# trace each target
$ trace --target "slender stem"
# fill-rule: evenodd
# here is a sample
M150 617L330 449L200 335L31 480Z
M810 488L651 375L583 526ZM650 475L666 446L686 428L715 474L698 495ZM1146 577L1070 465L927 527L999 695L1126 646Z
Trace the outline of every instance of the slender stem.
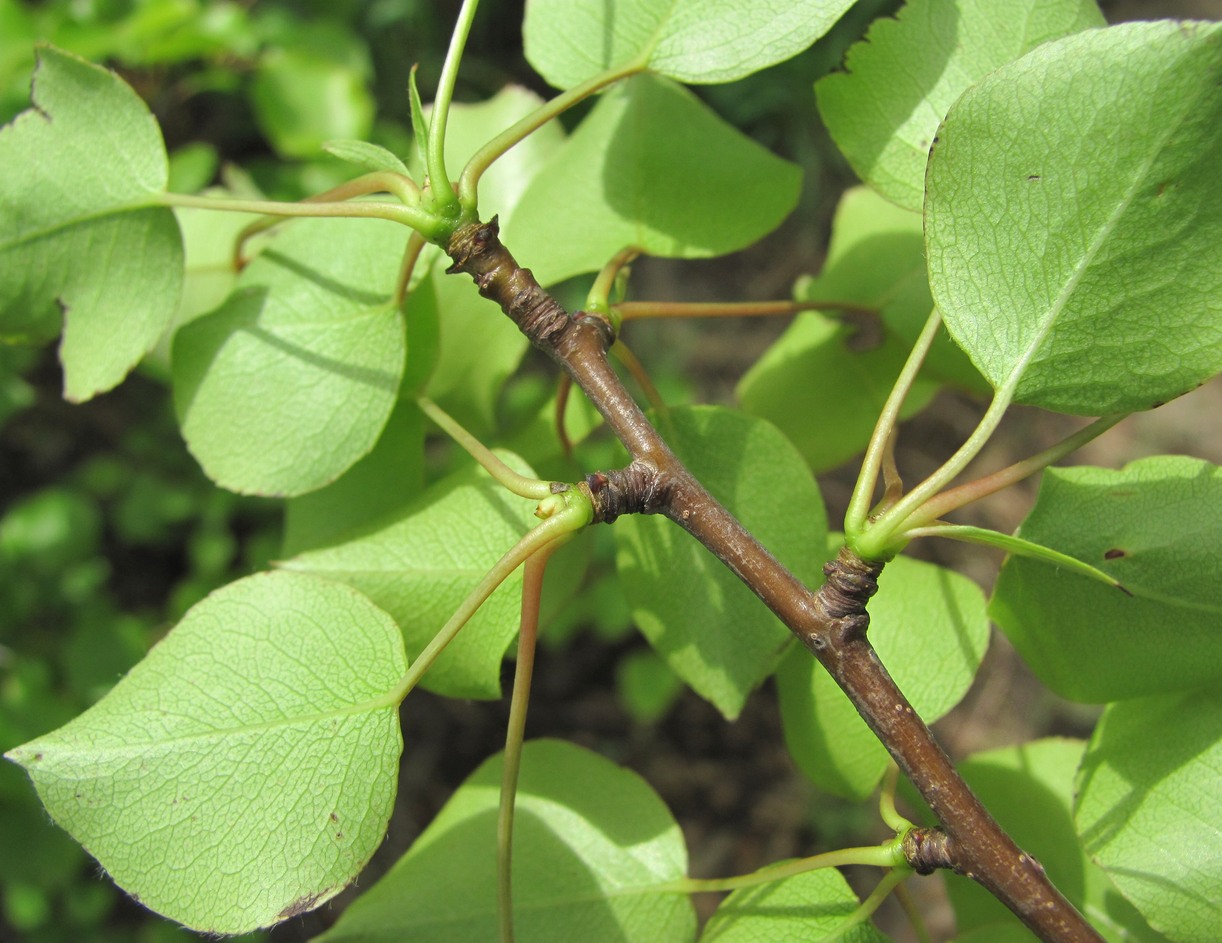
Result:
M266 200L240 200L172 193L160 194L160 200L164 205L282 217L349 217L380 218L404 224L428 237L439 230L435 216L417 208L381 201L317 202L304 201L295 203Z
M567 458L572 455L573 443L567 432L566 419L566 411L572 386L572 380L569 374L561 372L557 385L555 412L555 421L557 437L562 450L563 455Z
M913 827L913 823L898 813L895 803L895 794L898 781L899 769L896 764L890 763L885 774L879 800L880 816L887 825L898 833L902 833Z
M844 527L846 537L852 546L865 533L869 525L868 518L879 476L890 441L899 419L899 413L941 325L940 311L935 307L923 327L881 411L863 460L857 481L845 516Z
M919 943L933 943L933 940L926 926L923 918L906 886L902 882L894 887L894 895L904 911L910 923Z
M478 5L478 0L463 0L444 63L432 109L425 159L429 177L430 192L436 208L444 214L459 204L446 171L444 153L448 116L460 62Z
M812 310L844 311L861 314L878 314L877 309L853 303L833 300L816 300L812 301L787 301L706 303L684 302L624 302L611 306L624 321L646 318L669 318L740 317L786 315Z
M726 892L773 882L817 869L850 865L876 866L907 871L903 855L898 842L892 842L886 845L847 848L766 867L748 874L725 878L703 879L686 878L651 886L650 891L664 893L685 893Z
M617 340L610 349L611 354L616 357L641 388L651 406L659 413L665 412L667 407L659 392L641 363L623 341Z
M905 869L896 869L887 874L879 883L868 897L832 932L821 938L817 943L832 943L857 926L865 922L878 908L889 893L912 873Z
M1127 417L1130 413L1119 413L1102 417L1050 447L1028 458L989 475L941 493L922 504L907 520L910 527L922 527L966 505L1019 482L1056 462L1085 445Z
M401 680L395 694L400 702L406 697L449 644L479 608L504 580L523 562L558 538L580 529L589 523L588 509L571 506L551 516L532 529L493 566L429 643L416 657Z
M643 71L645 67L644 62L634 61L599 74L553 98L499 134L482 147L471 157L461 174L458 186L459 198L465 210L473 215L476 209L478 184L482 176L495 161L536 130L565 111L614 83Z
M423 236L419 232L413 231L409 238L401 264L392 299L396 307L401 306L409 293L412 276L421 253L427 243Z
M537 500L548 498L558 493L552 483L522 475L515 471L451 417L429 399L422 397L417 400L418 408L456 442L500 484L512 493L521 497Z
M617 313L612 317L617 307L610 301L616 282L624 268L641 255L643 250L635 246L630 246L621 250L600 271L588 293L585 307L586 311L598 314L609 318L617 333L621 319Z
M526 561L524 570L518 647L503 761L503 770L497 829L498 906L501 943L513 943L512 880L512 841L517 787L533 671L538 629L541 595L546 564L552 553L561 543L561 538L546 545Z

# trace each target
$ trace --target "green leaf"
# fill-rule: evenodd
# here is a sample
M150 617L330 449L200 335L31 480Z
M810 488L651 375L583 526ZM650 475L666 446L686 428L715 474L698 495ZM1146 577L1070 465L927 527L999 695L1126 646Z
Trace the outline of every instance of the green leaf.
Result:
M250 95L256 119L264 133L280 155L291 158L315 158L326 142L341 139L365 139L372 129L375 106L361 71L350 63L328 58L314 49L273 49L265 53L258 63Z
M685 258L714 256L742 248L774 229L797 204L801 172L729 126L685 89L661 78L641 75L607 92L528 188L504 238L545 285L602 267L618 250L634 244L650 255Z
M1161 456L1136 461L1119 471L1086 467L1046 470L1035 506L1019 530L1021 536L1092 564L1119 581L1133 596L1045 564L1012 556L1002 567L989 612L1042 681L1061 695L1077 700L1098 702L1178 690L1222 679L1222 639L1217 630L1222 607L1222 582L1216 579L1218 559L1222 556L1222 524L1215 510L1222 504L1222 472L1211 463L1182 456Z
M400 637L390 617L347 587L301 575L264 573L231 584L201 601L102 701L65 726L5 755L26 768L50 814L94 855L118 885L152 909L203 932L237 933L274 923L323 903L349 884L381 842L392 807L401 745L396 687L406 668Z
M1094 415L1150 408L1192 389L1222 367L1222 180L1214 165L1222 143L1222 99L1216 92L1222 69L1222 24L1158 22L1093 30L1043 45L1022 59L998 70L965 93L947 116L930 159L927 185L926 228L931 286L948 328L999 394L1058 411Z
M1121 896L1105 872L1089 860L1074 831L1071 812L1074 795L1074 778L1085 747L1080 741L1052 738L975 754L960 763L960 771L971 788L1019 845L1039 861L1053 882L1110 943L1166 943ZM1036 938L997 899L969 879L948 879L947 886L960 934L956 939L990 943L995 940L1035 943Z
M1110 704L1095 730L1076 783L1078 797L1074 820L1087 852L1108 872L1122 892L1156 929L1179 943L1212 943L1222 922L1222 908L1217 891L1222 865L1222 793L1217 789L1222 760L1222 697L1214 690Z
M914 211L922 210L927 157L939 123L961 93L990 72L1048 41L1106 23L1093 0L1028 0L999 4L992 0L910 0L894 18L884 17L875 20L865 38L848 50L844 71L825 76L815 86L819 110L835 142L859 176L890 201Z
M321 146L324 151L351 164L371 172L380 172L384 171L401 174L407 176L409 172L402 160L384 147L360 140L334 140L324 142Z
M852 4L852 0L793 0L779 4L776 0L680 0L660 4L649 0L529 0L522 35L528 61L553 86L566 89L610 69L634 63L671 78L694 85L731 82L794 56L823 36Z
M542 739L524 744L516 805L513 888L516 935L520 940L614 940L620 943L687 943L694 938L697 921L686 895L649 893L650 886L682 878L688 861L680 828L657 795L638 775L576 745ZM497 809L503 764L499 754L482 764L457 791L408 852L385 877L360 897L317 943L484 943L498 938L495 863Z
M662 518L633 515L616 522L617 570L638 627L674 672L730 719L738 715L749 692L775 669L791 637L788 631L721 562L672 522ZM770 424L723 407L677 408L658 418L661 429L684 464L778 559L808 584L817 580L825 543L826 519L818 489L802 459L784 437Z
M444 478L403 509L344 543L300 554L281 566L342 581L363 592L394 617L402 629L409 655L414 658L432 639L489 569L537 522L532 503L507 493L480 469L471 468ZM495 698L500 697L501 662L518 629L521 582L520 569L496 590L424 676L423 687L452 697ZM508 457L513 466L529 473L519 458Z
M390 301L407 236L402 226L376 219L315 219L287 224L269 248L248 265L237 281L237 289L219 310L191 322L176 333L172 352L175 405L188 447L213 481L233 491L268 495L299 495L332 482L374 446L393 408L404 369L405 348L403 315Z
M418 496L423 487L424 471L424 417L413 402L399 401L372 451L350 468L336 481L316 491L287 500L285 507L283 554L287 556L339 543L403 508Z
M837 870L828 868L810 871L772 883L735 891L718 906L700 937L701 943L762 943L766 941L823 940L838 930L859 905L858 897ZM835 938L840 943L884 943L889 939L867 922Z
M52 47L41 47L33 84L33 106L0 131L0 284L0 339L38 344L56 336L64 324L59 356L64 368L64 396L78 402L116 386L157 340L174 312L182 281L182 245L172 211L156 204L167 182L167 158L158 126L141 99L115 75Z
M888 564L879 579L879 592L871 599L869 637L881 660L921 717L931 724L958 703L971 684L988 645L989 627L983 594L974 582L946 568L900 556ZM789 752L803 772L825 791L856 800L864 799L876 786L886 769L888 754L831 677L805 649L794 648L778 672L778 687L785 738ZM829 557L841 543L837 541L824 556Z

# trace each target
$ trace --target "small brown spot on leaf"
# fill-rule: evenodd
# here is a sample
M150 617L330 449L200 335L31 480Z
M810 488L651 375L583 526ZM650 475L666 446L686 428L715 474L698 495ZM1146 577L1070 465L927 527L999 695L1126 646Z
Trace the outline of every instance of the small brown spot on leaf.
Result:
M43 754L40 752L33 755L32 761L39 761L43 758Z
M338 818L337 813L333 812L328 816L332 822L338 822Z
M1127 556L1127 551L1117 548L1108 549L1104 554L1104 558L1108 560L1113 560L1123 558Z
M284 908L277 916L281 919L289 919L300 915L307 912L315 907L325 891L322 891L317 893L303 896Z
M1036 174L1032 174L1027 176L1027 181L1037 181L1041 179L1040 175Z

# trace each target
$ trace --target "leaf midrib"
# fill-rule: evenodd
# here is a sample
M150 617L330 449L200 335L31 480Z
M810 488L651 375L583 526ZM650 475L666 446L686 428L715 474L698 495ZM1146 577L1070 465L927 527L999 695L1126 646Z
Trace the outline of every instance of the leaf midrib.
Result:
M1016 362L1002 385L997 389L997 396L1008 399L1012 397L1023 376L1056 324L1077 287L1107 240L1131 205L1141 185L1145 183L1155 162L1164 151L1170 138L1179 131L1186 118L1196 107L1202 93L1199 84L1197 94L1188 101L1174 121L1164 124L1164 132L1134 175L1131 183L1113 211L1099 229L1074 270L1042 320L1032 341Z
M65 231L75 227L149 209L169 209L155 199L151 199L147 202L133 203L110 207L70 218L54 224L25 232L14 238L0 242L0 253L55 237ZM151 198L159 194L150 194Z

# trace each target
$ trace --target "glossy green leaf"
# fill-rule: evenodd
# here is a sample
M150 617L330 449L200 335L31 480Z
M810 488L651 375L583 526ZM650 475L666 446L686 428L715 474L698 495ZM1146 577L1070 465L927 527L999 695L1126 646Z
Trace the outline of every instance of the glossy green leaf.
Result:
M609 69L635 63L663 75L692 85L731 82L794 56L827 32L854 0L675 0L666 4L642 0L529 0L523 30L525 53L532 66L554 86L566 89Z
M663 518L632 515L615 522L617 570L637 625L674 672L730 719L737 716L749 692L775 669L791 634L725 566L678 526ZM694 407L671 410L656 421L685 466L789 569L806 582L816 582L824 553L826 519L818 489L803 461L784 437L770 424L721 407Z
M451 475L429 488L407 507L343 543L303 553L280 565L295 571L308 572L347 583L369 596L399 622L411 658L424 648L493 565L538 521L533 517L534 503L510 494L481 471L473 468ZM501 662L518 629L521 588L521 570L502 583L423 677L425 688L453 697L496 698L500 696ZM525 469L520 460L511 458L516 467Z
M963 95L946 118L930 160L927 184L926 227L931 288L950 331L995 388L1021 401L1065 412L1093 415L1149 408L1192 389L1222 368L1222 178L1214 166L1222 143L1222 99L1216 92L1222 69L1222 24L1159 22L1092 30L1044 45L990 75Z
M1024 537L1088 562L1118 580L1132 595L1038 561L1010 557L1002 567L989 612L1042 681L1063 696L1084 701L1105 701L1172 691L1222 680L1222 638L1217 630L1222 609L1222 583L1216 578L1222 550L1222 470L1207 462L1182 456L1162 456L1135 461L1120 471L1086 467L1046 470L1036 504L1018 532Z
M974 582L948 569L900 556L888 564L879 578L879 592L869 601L869 636L880 658L921 717L931 724L958 703L972 682L988 644L989 626L983 593ZM794 648L778 673L778 687L786 744L797 765L823 790L852 799L862 799L875 788L887 766L887 753L831 677L805 649ZM824 553L830 559L836 547Z
M1074 820L1086 850L1107 871L1123 893L1157 929L1179 943L1213 943L1222 922L1222 902L1217 893L1222 864L1222 794L1217 785L1222 764L1222 699L1216 689L1109 705L1093 735L1076 784L1078 797Z
M837 208L827 260L819 276L799 283L794 294L798 299L829 302L826 311L833 312L838 302L877 309L882 316L864 315L837 320L821 313L801 314L743 377L737 391L745 411L775 423L798 448L816 473L838 466L866 447L880 411L915 339L933 307L926 280L920 216L891 205L864 187L847 191ZM961 379L963 354L945 339L929 355L930 375L939 367ZM910 416L929 402L937 384L922 376L906 400L903 415Z
M689 943L695 937L695 915L687 895L650 893L649 886L682 878L688 860L681 831L662 801L637 774L582 748L558 741L542 740L524 744L514 832L514 921L518 940L581 940L626 943ZM317 943L487 943L498 938L495 863L497 809L503 764L499 755L486 761L471 775L391 871L357 900Z
M263 573L229 585L203 600L98 704L62 728L5 754L27 769L49 813L96 857L117 884L150 908L200 931L234 934L274 923L323 903L352 881L382 840L392 806L401 747L396 687L406 668L400 637L390 617L348 587L300 575Z
M807 872L775 882L735 891L721 903L705 927L699 943L793 943L822 940L836 932L858 907L859 899L838 871L829 868ZM834 938L840 943L884 943L888 938L867 922Z
M1074 831L1071 813L1074 796L1074 778L1085 747L1081 741L1052 738L975 754L959 764L960 771L971 788L1023 850L1036 857L1056 886L1110 943L1166 943L1163 937L1150 928L1138 912L1123 898L1105 872L1089 860ZM995 940L1035 943L1036 939L999 900L970 880L953 878L946 883L960 933L955 940L989 943Z
M391 298L407 236L405 228L376 219L314 219L287 224L268 249L249 264L238 279L237 289L220 309L179 329L172 350L175 406L188 447L212 480L236 492L287 496L303 494L333 481L374 446L395 404L406 355L403 317Z
M831 135L857 174L887 199L917 212L922 208L927 157L939 123L958 97L983 76L1043 43L1105 23L1094 0L1020 0L1003 4L990 0L909 0L896 16L876 19L864 39L849 49L844 71L832 73L815 84L819 109Z
M651 255L686 258L716 256L749 245L776 227L796 205L801 181L798 168L778 158L722 120L685 89L663 78L642 75L607 92L529 187L505 235L505 241L545 285L601 267L624 246L635 245Z
M182 246L172 211L156 205L167 181L167 158L158 125L141 100L116 75L56 49L42 47L33 85L33 108L0 130L0 313L0 340L41 344L63 331L60 350L66 398L81 401L117 385L158 339L175 310L182 281Z

